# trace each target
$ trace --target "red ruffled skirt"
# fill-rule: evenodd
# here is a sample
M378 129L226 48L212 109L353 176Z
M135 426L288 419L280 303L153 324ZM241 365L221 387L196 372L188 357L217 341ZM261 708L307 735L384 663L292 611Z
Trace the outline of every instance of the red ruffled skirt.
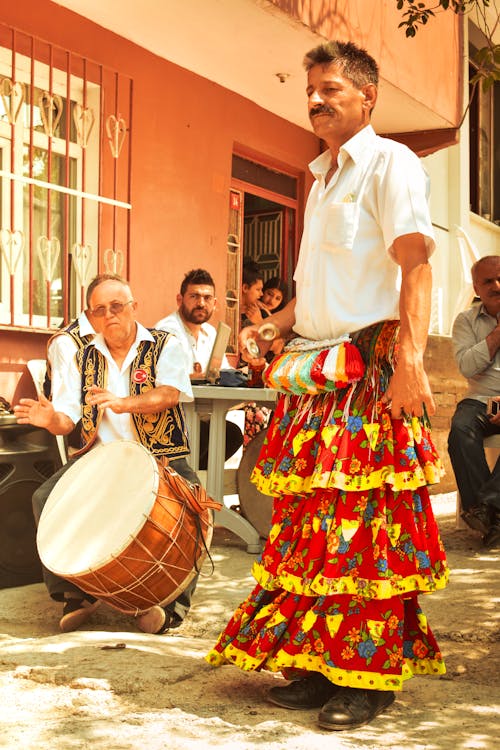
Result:
M404 680L416 674L441 674L446 670L436 642L416 597L444 587L449 579L445 556L426 485L439 481L443 468L430 438L428 421L417 418L394 420L380 400L390 377L398 331L398 322L390 321L362 330L356 342L367 365L363 381L349 388L316 396L281 396L252 478L261 492L274 496L272 527L260 559L252 567L257 586L235 612L207 659L213 665L232 663L245 670L281 671L287 679L316 670L338 685L386 690L400 690Z

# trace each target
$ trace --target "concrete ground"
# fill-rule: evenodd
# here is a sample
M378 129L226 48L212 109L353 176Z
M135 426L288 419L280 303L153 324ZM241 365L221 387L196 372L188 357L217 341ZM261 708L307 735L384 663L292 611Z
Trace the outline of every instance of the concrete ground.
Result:
M132 619L101 606L84 630L62 635L57 628L61 608L48 598L43 584L0 590L0 748L31 750L68 750L87 748L94 750L204 750L209 746L222 750L245 750L261 746L269 750L383 749L404 750L494 750L498 745L500 697L500 634L498 600L499 553L483 551L478 533L455 529L454 514L455 494L432 497L453 573L448 589L420 600L446 657L448 672L442 678L418 677L409 681L393 706L369 725L352 732L330 733L317 728L315 711L286 711L266 702L266 691L283 678L269 673L246 674L231 666L213 669L203 659L236 606L254 585L249 571L253 560L240 540L224 529L216 529L211 554L216 567L212 575L207 562L187 621L173 635L153 636L138 632Z

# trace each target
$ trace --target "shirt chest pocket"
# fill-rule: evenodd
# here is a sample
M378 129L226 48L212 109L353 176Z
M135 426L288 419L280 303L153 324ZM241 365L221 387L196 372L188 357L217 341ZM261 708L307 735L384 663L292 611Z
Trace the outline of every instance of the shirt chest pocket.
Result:
M358 229L360 212L360 207L358 202L345 202L341 203L332 203L326 209L324 215L324 225L322 235L322 248L331 253L352 252L354 240Z

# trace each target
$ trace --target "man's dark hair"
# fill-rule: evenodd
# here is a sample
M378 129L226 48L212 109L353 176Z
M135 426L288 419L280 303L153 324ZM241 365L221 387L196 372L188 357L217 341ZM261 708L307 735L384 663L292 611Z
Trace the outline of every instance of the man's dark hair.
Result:
M180 288L180 293L183 297L186 292L189 285L209 285L213 287L215 293L215 283L210 273L204 269L198 268L199 269L194 269L186 273Z
M308 52L305 56L303 63L307 72L316 65L327 65L334 63L338 65L344 77L351 81L354 86L359 89L363 86L370 83L378 86L378 66L375 60L362 48L351 42L330 41L321 44Z
M120 282L123 286L129 286L129 282L121 276L117 274L106 273L95 276L90 282L86 292L86 304L88 309L90 305L90 299L92 294L96 287L103 283L107 281L115 281Z
M260 280L263 280L263 275L257 263L251 259L247 259L243 261L242 283L248 285L246 286L251 286Z

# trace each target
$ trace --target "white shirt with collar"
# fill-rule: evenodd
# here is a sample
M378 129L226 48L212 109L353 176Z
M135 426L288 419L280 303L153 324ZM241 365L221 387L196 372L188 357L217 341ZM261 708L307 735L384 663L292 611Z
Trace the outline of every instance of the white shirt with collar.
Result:
M468 389L464 397L474 399L486 403L489 397L497 397L500 392L500 349L491 359L486 338L497 325L497 318L490 315L482 302L476 302L469 308L458 315L453 324L452 337L456 361L461 373L468 381Z
M206 322L201 324L197 339L184 323L178 310L168 316L158 321L154 328L166 331L175 334L182 343L186 355L188 359L190 375L195 371L194 365L198 362L201 367L202 372L206 372L216 335L216 328L212 325ZM230 369L230 364L224 354L221 367L224 369Z
M169 385L180 391L179 402L189 402L193 400L191 384L187 371L187 364L181 343L174 337L170 337L164 346L157 363L155 386ZM107 363L107 389L118 397L126 397L130 395L130 366L137 353L138 346L141 341L154 341L153 336L145 327L137 323L136 336L120 369L110 353L102 334L97 334L92 344L103 354ZM65 377L58 390L53 392L53 404L55 409L65 414L76 423L81 418L81 377L74 358L71 364L67 369ZM97 442L107 443L116 440L137 440L131 413L117 414L106 408L98 428Z
M47 352L47 357L50 363L51 371L51 392L59 390L61 382L69 365L73 360L78 350L78 346L72 336L64 331L58 334L55 334L48 347ZM81 336L95 335L95 331L84 311L78 317L78 322Z
M404 145L376 135L371 126L367 126L343 145L339 152L337 169L327 186L324 181L331 164L330 151L321 154L309 166L316 179L311 189L307 203L299 258L294 277L297 287L294 330L302 336L315 340L335 338L382 320L399 318L399 267L394 260L393 242L399 237L413 232L424 235L429 256L434 251L434 235L427 200L428 179L418 157Z

